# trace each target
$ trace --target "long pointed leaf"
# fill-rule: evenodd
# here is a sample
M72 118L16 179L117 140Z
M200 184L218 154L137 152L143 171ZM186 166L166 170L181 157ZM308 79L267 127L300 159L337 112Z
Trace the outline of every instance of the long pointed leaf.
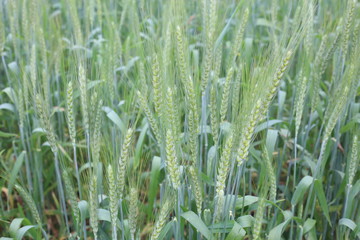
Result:
M190 211L183 213L181 216L185 219L192 225L194 226L196 230L202 234L206 239L212 239L212 235L210 231L205 224L199 217L198 215L191 211Z

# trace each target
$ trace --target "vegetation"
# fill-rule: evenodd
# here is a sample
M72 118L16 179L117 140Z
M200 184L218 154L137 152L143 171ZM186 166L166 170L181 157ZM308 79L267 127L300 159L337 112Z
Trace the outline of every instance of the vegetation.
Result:
M258 1L204 0L199 1L91 0L0 0L0 184L1 190L0 239L177 239L360 239L360 174L359 169L360 125L360 3L356 0L339 1L287 0Z

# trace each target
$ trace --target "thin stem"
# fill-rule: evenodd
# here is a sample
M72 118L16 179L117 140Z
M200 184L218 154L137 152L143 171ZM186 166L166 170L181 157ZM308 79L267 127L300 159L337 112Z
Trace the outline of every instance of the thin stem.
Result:
M297 175L296 177L297 171L297 139L298 137L296 132L294 142L294 168L293 175L294 173L293 185L293 189L295 189L297 182Z
M88 129L85 134L87 147L87 156L89 164L91 165L91 161L90 148L90 135Z
M179 186L176 193L177 197L177 206L176 210L177 224L175 238L177 240L183 239L181 237L181 220L180 216L181 212L181 186Z
M294 222L292 218L291 223L290 234L290 238L288 239L293 239L294 226ZM295 205L292 205L291 209L293 210L291 210L294 216L295 216Z
M70 233L68 219L66 205L65 200L63 187L62 183L60 170L58 158L58 152L54 152L55 164L55 169L56 173L58 190L60 199L60 202L61 206L65 221L67 231L68 235Z
M123 240L125 239L124 236L125 227L124 224L123 212L122 205L122 199L120 199L119 202L120 211L120 215L121 231L121 239Z
M25 150L25 162L26 172L27 180L29 188L29 192L31 192L33 191L33 187L31 173L29 160L27 147L25 143L24 134L24 130L22 126L20 128L20 132L21 140L23 147Z
M43 228L41 226L41 230L43 237L44 235L45 240L48 240L48 238L47 234Z
M77 155L76 144L74 141L73 146L73 157L75 168L75 172L77 180L78 190L80 199L82 199L82 194L80 181L80 177L78 168Z

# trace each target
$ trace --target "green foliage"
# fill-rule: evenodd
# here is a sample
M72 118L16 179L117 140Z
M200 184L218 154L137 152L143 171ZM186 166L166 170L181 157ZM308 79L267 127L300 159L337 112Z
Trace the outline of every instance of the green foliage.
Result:
M1 239L87 239L222 239L360 239L359 117L360 31L359 5L356 0L300 1L273 0L265 1L202 0L198 1L94 0L83 1L69 0L0 0L0 227Z

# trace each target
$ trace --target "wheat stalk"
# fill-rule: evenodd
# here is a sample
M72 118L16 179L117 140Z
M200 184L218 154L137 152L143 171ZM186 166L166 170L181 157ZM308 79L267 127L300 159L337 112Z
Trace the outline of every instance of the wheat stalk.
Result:
M35 203L30 194L24 190L21 186L16 184L15 187L15 188L19 193L22 197L28 206L30 210L30 211L36 222L39 226L40 228L42 227L41 220L40 216Z
M262 225L263 218L265 207L265 199L264 197L260 197L258 203L257 211L256 212L255 219L253 227L253 235L252 239L255 240L261 239L260 237Z
M172 130L168 129L166 133L166 162L167 168L170 178L173 188L176 189L180 186L180 173L179 166L176 154L175 145L175 141Z
M100 130L101 124L101 114L102 100L100 100L95 111L95 117L94 128L92 137L93 141L91 142L92 144L92 149L91 147L92 152L92 156L94 163L95 167L99 161L100 157L101 143L101 134Z
M228 104L230 96L230 87L231 85L234 72L234 69L232 68L231 67L228 71L223 89L221 105L220 110L220 118L221 122L224 122L226 118L228 108Z
M41 123L41 125L44 129L52 151L54 154L57 153L58 149L56 142L56 136L54 132L53 127L50 121L49 114L45 108L43 104L45 103L40 95L41 94L36 94L35 98L38 115Z
M155 223L150 239L153 240L158 240L159 238L160 233L163 228L165 224L169 213L172 209L172 198L168 197L160 209L160 210L157 221Z
M125 136L124 141L121 148L121 154L118 162L117 175L117 179L118 195L120 199L123 199L125 184L126 167L129 160L129 156L130 146L132 141L133 135L134 130L132 128L128 128L128 129Z
M282 60L280 65L277 70L275 74L275 76L270 83L270 85L268 89L267 88L267 93L262 103L261 112L261 118L265 117L267 111L272 100L277 92L278 88L287 68L288 70L290 60L293 54L293 50L288 50L284 58Z
M166 98L167 102L167 108L169 127L174 135L175 143L179 143L178 130L179 129L177 116L176 107L174 103L174 93L172 89L168 87L167 92Z
M83 42L83 35L81 29L80 19L79 19L77 11L76 2L75 0L67 0L69 8L70 14L71 19L73 24L73 30L76 44L81 45Z
M356 6L356 1L354 0L348 0L347 7L346 20L344 26L345 26L344 28L342 45L341 46L343 59L344 57L345 59L348 51L348 45L350 33L350 31L354 18L354 14Z
M225 187L225 182L229 172L229 169L231 161L231 153L233 145L233 134L231 133L228 137L225 142L225 144L220 160L218 168L218 172L216 180L216 189L215 193L219 195L221 191L224 191Z
M155 54L153 58L152 71L152 79L154 94L154 99L155 111L159 116L160 119L162 119L163 113L162 115L163 105L164 104L163 101L164 97L163 96L163 87L162 89L163 84L161 80L160 73L160 68L159 63L158 56Z
M218 144L219 135L218 131L219 127L218 115L217 100L216 87L213 85L211 89L210 100L210 112L211 128L214 144Z
M359 161L359 157L358 153L359 149L359 145L358 136L355 134L353 138L351 156L348 168L348 176L347 183L348 185L352 185L355 175L357 171Z
M317 165L316 168L315 174L317 177L317 175L321 169L321 165L323 158L323 156L325 152L326 146L331 135L331 133L334 128L339 117L343 112L346 104L347 95L349 92L349 87L345 86L342 92L341 97L337 102L333 109L330 110L331 114L330 113L326 126L325 124L325 129L323 137L323 141L321 147Z
M231 153L233 145L233 134L231 133L229 137L226 139L224 148L221 157L218 168L218 172L216 180L216 191L215 189L216 194L215 199L217 199L217 220L219 220L220 219L222 210L223 210L224 198L225 183L229 172L229 169L231 161Z
M130 196L129 201L130 199L129 214L129 225L131 237L132 240L135 240L136 238L137 221L139 212L138 207L138 192L136 188L132 187L131 189L130 187Z
M63 171L63 177L65 185L65 190L67 194L70 201L70 203L73 215L75 218L76 224L79 224L80 222L80 210L79 212L77 197L68 171Z
M262 106L261 103L261 99L259 99L253 108L248 118L249 119L243 129L241 133L240 144L238 149L237 156L236 161L237 159L238 166L242 165L247 159L250 145L255 129L256 124L259 120L261 118L261 114L260 116Z
M268 151L266 147L264 147L263 150L263 156L265 164L267 174L269 179L270 189L270 193L269 200L274 201L276 200L277 187L276 182L276 177L272 161L271 162L272 158L270 158Z
M150 126L154 133L155 137L159 144L160 146L162 142L162 140L158 125L153 114L148 105L146 97L143 95L138 91L137 94L141 108L143 109L148 120L150 124Z
M98 214L98 203L97 184L97 179L96 172L94 171L90 180L89 199L89 207L90 221L90 225L93 230L94 238L95 240L98 239Z
M71 81L68 82L67 91L67 109L66 113L68 122L69 135L73 145L76 143L76 137L75 118L74 114L73 97L73 82Z
M298 136L298 134L300 127L303 111L305 105L304 103L306 95L307 85L307 79L304 75L304 78L301 73L298 79L299 85L298 83L298 88L296 96L295 105L295 135Z
M245 29L248 21L249 15L249 10L247 7L244 11L241 21L241 23L236 31L233 41L232 46L232 50L230 54L228 66L229 67L235 62L236 58L239 58L241 54L240 49L243 41Z
M197 205L197 211L198 215L201 215L202 210L202 206L203 198L201 187L196 170L194 167L195 166L189 166L189 174L191 181L193 189L193 193L195 197L196 207Z
M36 48L34 43L31 48L30 61L30 78L32 85L33 92L31 93L35 95L36 91L37 74L36 55Z
M80 64L78 68L78 72L79 72L78 76L80 92L81 107L82 111L83 122L86 133L89 133L89 124L88 109L87 84L86 75L84 67Z
M111 164L109 164L107 170L108 177L109 193L109 199L110 197L109 206L110 214L111 218L112 232L112 236L113 240L117 240L117 230L118 210L118 196L115 177Z
M322 40L318 51L315 59L314 66L312 73L312 93L311 110L314 111L316 110L319 100L320 81L321 76L319 70L321 67L322 62L324 62L326 58L325 50L326 50L327 35L325 35Z

